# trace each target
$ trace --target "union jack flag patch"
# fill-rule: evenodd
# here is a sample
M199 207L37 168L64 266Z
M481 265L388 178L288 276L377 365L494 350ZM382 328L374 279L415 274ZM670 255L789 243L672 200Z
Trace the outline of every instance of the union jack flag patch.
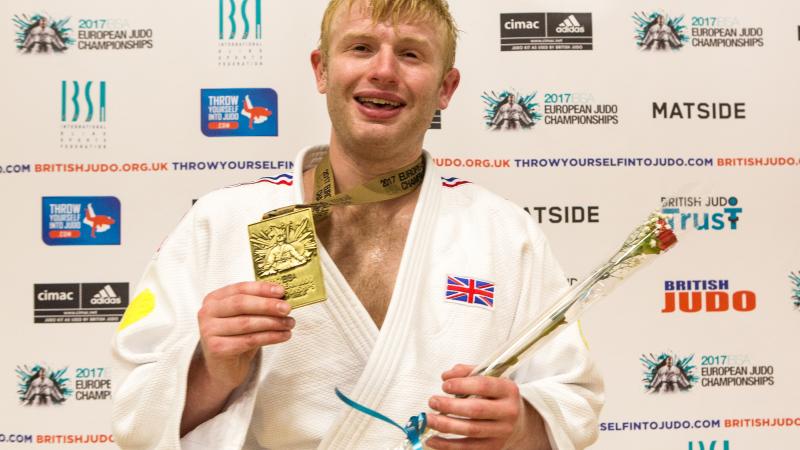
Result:
M293 186L293 175L286 173L275 176L271 176L259 178L258 180L247 182L235 184L227 187L236 187L253 184L262 183L268 183L276 185L282 185Z
M485 281L467 277L455 276L448 276L446 290L445 301L450 302L473 305L487 309L493 309L495 284L493 282Z
M450 188L458 187L458 186L471 183L471 182L466 180L460 179L456 177L448 177L450 178L441 177L442 181L442 186Z

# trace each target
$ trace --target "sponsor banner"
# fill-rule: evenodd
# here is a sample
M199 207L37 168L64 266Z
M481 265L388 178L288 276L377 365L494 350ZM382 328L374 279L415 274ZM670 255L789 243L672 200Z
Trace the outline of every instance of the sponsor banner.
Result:
M751 418L679 419L666 420L662 418L654 419L642 419L607 421L600 422L598 429L602 432L658 431L669 430L705 429L726 428L771 428L800 427L800 417L785 417L764 416Z
M643 51L658 51L679 50L686 47L691 47L704 49L719 48L755 48L764 46L764 28L744 23L738 17L714 16L690 16L673 12L657 11L640 11L633 14L636 45Z
M114 18L92 17L75 19L71 16L55 17L38 12L30 14L17 14L12 19L16 33L15 45L21 54L42 54L67 52L71 47L81 51L88 51L92 52L152 49L154 45L152 28L140 25L132 25L127 18Z
M278 104L277 93L270 88L242 89L227 88L229 89L201 89L201 127L203 134L210 137L251 136L278 136Z
M731 389L752 389L756 387L774 386L776 382L774 365L753 363L748 355L718 354L700 355L698 361L695 354L683 355L672 353L661 353L657 355L651 354L640 356L640 361L644 369L642 377L645 391L650 394L685 392L700 389L724 388Z
M63 149L107 149L107 86L106 81L89 81L61 80L59 147Z
M664 305L660 312L665 313L681 312L686 313L711 312L717 313L724 312L750 312L756 309L757 303L756 293L751 290L732 290L729 280L725 279L713 280L664 280Z
M46 406L59 405L69 401L94 401L111 399L112 388L109 368L102 367L52 368L46 364L41 363L30 366L25 365L17 366L15 370L17 377L17 395L21 405L26 406Z
M122 316L129 303L129 283L65 283L61 284L34 284L34 323L74 323L97 322L118 322Z
M678 230L717 231L733 231L738 230L743 209L738 198L734 196L695 196L691 197L681 196L661 197L662 213L667 216L667 220L672 228Z
M500 51L542 51L565 50L592 50L593 44L592 19L591 13L567 12L569 13L506 13L500 14Z
M121 224L121 208L119 200L115 197L107 196L103 197L42 197L42 238L45 244L50 245L119 245L121 240L120 228Z
M263 23L262 0L230 0L209 2L210 5L216 6L217 15L216 19L217 49L216 59L218 67L254 67L263 66L263 46L262 41Z
M524 209L529 214L540 224L545 223L559 224L600 223L600 207L596 205L591 206L586 205L584 206L525 206Z

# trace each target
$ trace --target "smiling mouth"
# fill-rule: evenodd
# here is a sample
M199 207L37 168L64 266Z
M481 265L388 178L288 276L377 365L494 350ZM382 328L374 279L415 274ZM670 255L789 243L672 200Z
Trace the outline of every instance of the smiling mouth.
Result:
M389 110L393 110L403 106L405 104L385 99L370 97L356 97L356 101L368 108L372 109Z

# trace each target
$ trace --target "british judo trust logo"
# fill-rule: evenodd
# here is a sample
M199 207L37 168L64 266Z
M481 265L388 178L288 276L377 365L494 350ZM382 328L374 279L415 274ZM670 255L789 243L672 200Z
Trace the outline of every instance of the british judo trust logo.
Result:
M231 88L229 89L201 89L201 129L204 135L211 137L240 136L278 136L278 104L277 93L270 88L240 89Z
M115 197L106 196L104 197L42 197L42 238L46 245L119 245L121 240L120 226L121 216L121 208L119 200Z
M65 52L76 41L70 34L73 30L68 26L69 18L63 19L55 19L43 14L37 13L30 16L26 14L15 15L12 20L16 29L16 35L15 39L16 47L21 53L36 53L40 54Z

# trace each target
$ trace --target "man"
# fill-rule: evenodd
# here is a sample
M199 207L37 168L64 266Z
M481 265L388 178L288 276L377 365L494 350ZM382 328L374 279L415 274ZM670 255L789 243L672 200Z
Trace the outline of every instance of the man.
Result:
M675 31L670 25L665 23L663 15L658 15L654 21L650 25L642 45L645 50L651 50L655 43L656 50L667 50L668 48L679 49L682 45Z
M516 102L514 94L509 94L504 102L499 106L493 121L493 126L495 130L504 129L517 129L531 126L532 122L527 113L520 104Z
M666 359L656 371L656 374L651 384L651 393L659 392L663 386L665 392L675 392L677 388L684 390L690 387L690 383L681 367L673 365L673 358L669 355Z
M21 52L29 53L35 50L38 53L48 53L51 51L62 51L66 49L66 46L59 35L54 28L48 27L48 23L46 17L39 17L38 22L27 30L27 36L20 49Z
M472 184L446 188L421 144L434 110L446 108L459 83L459 72L453 68L456 28L443 0L397 1L333 0L323 18L320 47L310 55L318 90L326 96L332 127L329 146L307 149L297 157L294 186L254 183L217 191L199 200L168 239L148 269L114 339L121 383L114 396L114 440L123 448L371 449L392 448L404 438L397 430L340 404L333 391L336 386L358 401L400 421L430 406L429 426L438 431L466 436L458 441L434 437L427 445L439 449L513 449L583 448L595 440L602 384L574 327L519 370L517 380L467 376L473 364L478 363L554 298L566 282L538 228L521 209ZM364 205L333 207L330 217L316 223L328 300L292 311L282 299L283 286L254 281L246 228L268 210L315 200L314 167L328 156L338 192L346 192L382 174L404 167L423 157L426 172L421 186L402 197ZM490 305L451 299L445 295L450 277L494 283Z
M58 404L65 400L63 395L60 390L52 380L48 377L45 369L41 367L37 374L33 376L26 392L23 400L26 405L36 404L41 405L46 405L51 403Z

